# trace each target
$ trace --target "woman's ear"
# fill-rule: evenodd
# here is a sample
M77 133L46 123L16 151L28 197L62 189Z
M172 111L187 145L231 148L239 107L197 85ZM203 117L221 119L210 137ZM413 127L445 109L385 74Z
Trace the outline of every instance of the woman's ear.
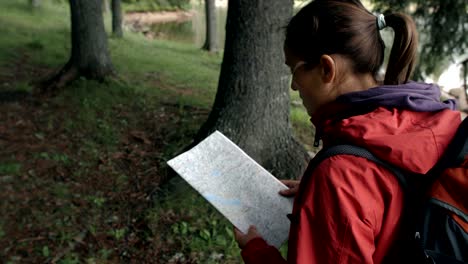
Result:
M331 56L327 55L322 55L320 59L321 69L322 67L321 76L323 83L330 83L334 81L336 74L337 69L335 61Z

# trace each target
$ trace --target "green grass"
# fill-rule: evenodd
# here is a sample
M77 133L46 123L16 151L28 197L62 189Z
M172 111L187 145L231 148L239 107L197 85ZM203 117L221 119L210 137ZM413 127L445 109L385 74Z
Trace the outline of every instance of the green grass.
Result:
M147 41L143 36L129 33L127 33L124 39L112 39L110 42L112 56L114 64L118 72L122 72L127 82L131 84L140 91L148 91L160 96L170 96L172 101L179 100L187 104L208 109L214 99L221 61L221 55L202 52L199 48L190 45L164 41Z
M158 208L171 208L172 212L181 218L171 224L162 235L168 241L178 248L183 255L188 255L192 252L204 252L209 248L208 253L222 254L227 257L226 263L238 263L240 260L240 251L234 239L232 225L212 207L194 190L179 178L175 178L171 182L168 189L163 193L159 203L155 206L154 210L150 211L147 216L154 224L153 228L156 230L161 230L160 225L166 224L161 221L168 212Z
M69 25L70 23L68 7L64 5L55 5L45 0L40 8L33 10L29 7L27 1L2 1L0 5L3 11L0 17L0 31L3 37L0 43L0 48L2 51L0 54L0 63L5 63L8 59L19 56L21 49L30 50L32 53L34 61L43 65L56 66L64 63L64 60L68 55L70 47L69 38Z
M318 150L313 147L315 131L313 126L310 120L310 116L307 113L304 107L301 105L299 106L292 106L290 110L291 122L293 126L295 135L303 144L308 151L316 152Z
M167 218L167 208L180 217L180 220L176 221L167 228L165 233L161 234L166 240L179 248L180 252L184 255L189 255L194 252L204 254L209 253L208 259L206 263L241 263L240 251L234 238L232 225L213 207L207 204L203 197L202 197L186 183L179 178L173 178L169 184L168 188L163 192L160 200L153 210L149 212L147 216L154 224L153 228L156 230L161 230L160 225L166 224L159 219ZM283 256L286 256L286 244L281 249ZM217 255L224 257L221 262L215 260ZM160 208L166 208L162 211ZM208 253L205 249L209 249Z
M118 127L126 127L131 124L131 120L124 119L116 119L114 115L115 108L120 106L127 105L130 99L135 98L134 101L139 102L138 96L133 89L129 89L129 87L115 82L106 83L102 84L94 81L82 80L77 80L56 99L59 101L67 102L67 104L76 105L77 107L75 114L66 120L66 128L69 132L76 131L84 131L87 139L93 139L90 144L96 144L105 146L111 149L115 147L119 140Z
M0 175L15 175L19 173L21 169L21 164L16 162L8 162L4 163L0 163Z

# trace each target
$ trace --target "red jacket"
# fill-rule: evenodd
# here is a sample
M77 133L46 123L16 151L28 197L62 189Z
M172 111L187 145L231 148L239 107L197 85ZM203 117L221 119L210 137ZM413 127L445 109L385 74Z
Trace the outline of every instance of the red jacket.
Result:
M303 264L346 263L375 263L390 262L397 263L398 254L391 253L397 247L396 242L399 237L400 218L403 206L403 192L395 176L384 168L364 158L347 155L338 155L325 160L312 172L306 186L301 182L300 190L302 199L294 204L288 244L288 261L284 260L277 249L269 245L261 238L252 239L241 252L245 263L299 263ZM436 112L414 112L406 110L389 109L381 107L369 113L342 119L335 119L340 111L328 109L314 115L318 133L323 132L323 146L344 142L364 147L381 159L400 167L416 173L426 173L437 161L453 136L460 121L460 112L448 110Z

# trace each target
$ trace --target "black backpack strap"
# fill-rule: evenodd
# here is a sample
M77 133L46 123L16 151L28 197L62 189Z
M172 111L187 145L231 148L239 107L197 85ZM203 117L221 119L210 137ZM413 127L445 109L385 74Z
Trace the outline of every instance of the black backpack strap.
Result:
M452 144L456 146L459 146L459 150L456 159L457 164L461 164L461 163L465 158L467 154L468 156L468 118L465 118L462 123L461 123L453 140L452 139Z
M362 157L374 162L382 166L394 174L397 178L404 190L408 190L409 186L406 178L404 173L398 168L378 158L370 152L364 148L352 145L336 145L324 149L320 151L312 161L313 162L311 166L313 168L317 167L322 161L328 158L333 156L346 154L349 155L353 155L358 157Z
M458 128L456 133L454 137L451 141L441 158L431 171L429 173L431 176L431 182L435 180L435 179L445 168L454 167L462 163L465 158L468 154L468 118L465 118L462 122Z

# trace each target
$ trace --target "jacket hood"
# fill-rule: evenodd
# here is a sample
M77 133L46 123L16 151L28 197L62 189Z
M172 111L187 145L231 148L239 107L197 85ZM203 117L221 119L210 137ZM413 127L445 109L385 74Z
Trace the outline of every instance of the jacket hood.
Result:
M440 102L440 92L437 86L417 83L409 83L401 86L380 86L366 91L347 94L341 96L334 102L319 109L312 119L317 128L317 135L323 135L324 146L335 144L352 144L366 148L379 158L396 166L415 173L422 174L427 173L436 163L440 158L448 144L454 135L461 120L459 112L451 110L455 107L454 101Z
M437 85L424 83L410 82L402 85L386 85L380 86L364 91L348 93L337 98L337 102L346 103L350 103L357 106L364 105L370 106L368 105L391 107L416 111L437 111L445 109L456 110L456 101L451 99L443 102L440 101L441 94L440 89Z

